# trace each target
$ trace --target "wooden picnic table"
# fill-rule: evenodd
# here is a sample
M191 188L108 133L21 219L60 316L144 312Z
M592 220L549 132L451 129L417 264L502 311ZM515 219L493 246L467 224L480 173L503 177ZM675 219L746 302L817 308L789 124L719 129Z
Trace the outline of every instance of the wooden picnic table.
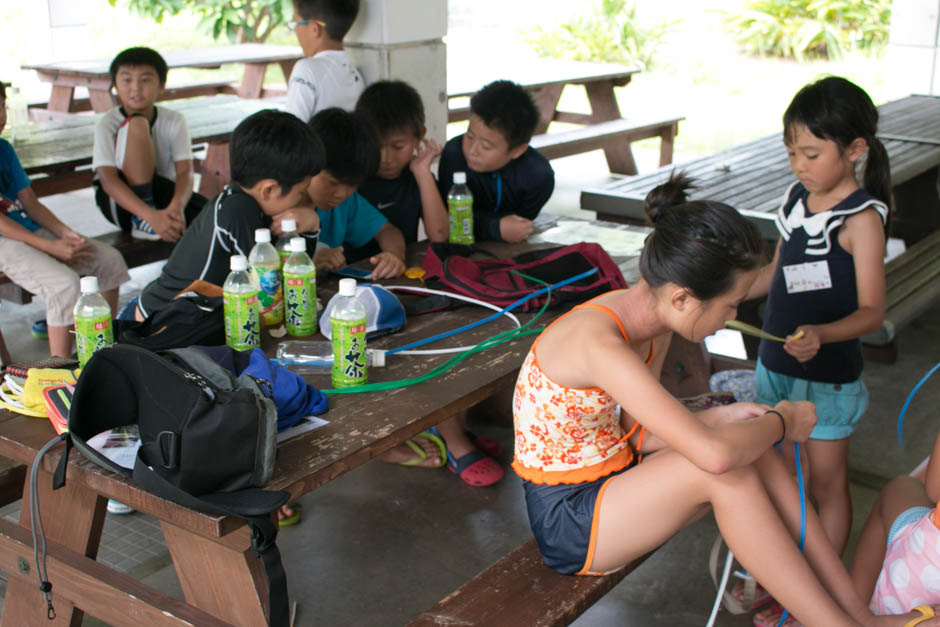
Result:
M95 125L101 114L72 116L46 122L29 124L29 138L12 143L37 195L44 196L89 187L94 173L89 167L92 162ZM208 196L215 195L228 181L228 140L238 123L247 116L261 109L278 106L273 100L247 99L231 96L214 96L163 102L160 106L177 110L186 117L193 144L208 144L206 157L196 170L203 173L199 191Z
M623 120L614 89L628 84L639 68L612 64L546 59L526 59L515 62L508 58L497 67L485 63L461 62L459 57L448 62L447 93L449 100L466 99L492 80L507 79L520 84L532 92L540 113L540 121L534 133L538 136L546 133L553 121L572 123L604 131L602 124ZM611 173L636 174L637 170L629 141L620 141L615 132L613 139L603 147ZM562 92L567 85L584 86L591 109L591 114L576 113L558 110L558 104ZM451 104L448 114L448 122L469 119L470 111L468 104ZM671 162L673 133L667 137L663 134L664 144L668 144L668 151L662 154L661 161ZM550 143L553 135L545 135L545 143ZM673 118L673 127L681 118ZM646 125L649 121L645 120L639 125ZM592 144L588 149L598 147Z
M726 202L754 220L766 237L776 240L778 234L773 222L774 216L788 187L795 181L783 143L782 133L778 132L713 154L637 177L620 180L603 187L583 189L581 196L581 208L597 212L598 218L617 221L626 220L644 221L643 200L650 190L667 179L674 170L681 170L693 178L698 186L692 193L692 198L707 198ZM879 108L880 117L878 133L886 148L890 159L892 184L896 187L936 168L940 163L940 97L915 95L883 104ZM899 206L899 214L903 214L905 208Z
M265 624L267 584L260 562L251 552L248 528L236 519L199 513L154 496L72 452L65 487L51 492L51 477L63 448L57 445L42 462L38 480L43 523L49 543L48 570L59 620L80 622L82 610L115 625L163 624ZM276 470L268 488L289 491L294 499L313 490L460 411L468 409L512 383L532 340L530 335L470 356L450 371L430 382L385 392L331 396L326 426L279 444ZM182 603L95 562L108 497L159 519L187 602ZM0 569L9 574L2 616L2 625L46 625L46 609L33 571L28 496L24 495L18 526L0 519ZM30 465L40 448L55 435L49 422L0 411L0 456ZM462 308L428 315L410 317L404 331L369 344L378 348L398 346L486 317L489 310ZM370 369L370 381L396 380L420 375L447 358L443 356L389 356L386 368ZM438 347L468 345L510 328L509 321L497 321L434 344ZM501 258L532 248L532 244L483 244ZM324 302L336 289L335 279L327 278L318 285ZM409 265L421 263L424 244L409 246ZM306 377L319 388L330 387L328 375ZM634 280L635 257L618 258ZM268 355L274 355L275 341L266 336L262 343ZM606 225L617 230L646 232L642 228L620 225ZM553 224L552 219L537 221L539 233ZM540 326L559 314L555 309L538 321ZM517 314L525 323L533 314ZM385 283L408 284L407 278Z
M299 46L284 46L254 43L246 43L208 48L160 51L169 68L198 68L217 69L223 65L239 63L245 66L241 84L236 88L226 88L217 84L198 86L192 89L167 89L162 99L170 99L216 93L234 93L244 98L259 98L275 95L263 88L264 74L269 64L276 64L280 66L287 82L295 62L303 56ZM52 83L51 95L45 110L48 114L64 114L82 110L75 102L74 91L77 86L88 89L91 110L102 113L117 105L116 96L111 93L110 59L87 60L65 61L43 64L28 64L21 67L36 71L41 81ZM33 109L32 114L36 120L49 119L50 115L44 115L42 109Z

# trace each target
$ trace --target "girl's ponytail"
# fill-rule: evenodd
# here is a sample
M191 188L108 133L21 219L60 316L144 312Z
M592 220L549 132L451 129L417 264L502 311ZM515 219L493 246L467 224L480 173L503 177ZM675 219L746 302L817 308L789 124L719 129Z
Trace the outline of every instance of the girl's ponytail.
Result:
M872 135L866 138L868 145L868 152L865 162L862 187L873 196L887 205L890 209L892 205L891 200L892 193L889 158L885 146L876 136Z

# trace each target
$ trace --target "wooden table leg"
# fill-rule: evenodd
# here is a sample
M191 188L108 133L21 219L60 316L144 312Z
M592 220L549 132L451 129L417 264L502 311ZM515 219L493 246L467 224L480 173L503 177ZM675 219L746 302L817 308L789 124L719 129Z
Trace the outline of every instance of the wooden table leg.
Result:
M229 142L210 142L208 148L205 160L202 162L200 170L201 178L198 192L209 199L219 193L230 180Z
M293 68L297 61L297 59L290 60L282 61L279 64L282 70L284 77L285 81L285 85L289 85L290 78Z
M44 532L47 538L81 555L92 558L96 555L105 518L107 499L88 489L67 481L65 486L53 492L51 488L52 476L41 470L38 475L38 492ZM2 626L19 627L26 625L81 625L83 612L66 599L56 596L54 582L52 592L56 619L52 621L47 620L46 603L35 578L11 577L8 582L3 605ZM28 482L24 491L19 523L25 530L30 530L30 512ZM28 560L30 569L35 568L30 554Z
M161 526L183 590L188 603L227 622L246 625L267 625L268 601L268 583L261 560L252 553L247 527L240 529L224 539L214 540L194 534L164 521Z
M70 112L74 95L74 87L70 86L56 85L52 85L50 98L46 108L51 111L64 112Z
M621 115L613 89L614 85L612 81L602 81L584 84L592 110L591 121L593 123L620 119ZM625 141L622 145L605 148L605 154L610 172L632 175L639 173L629 143Z
M564 88L564 85L549 85L535 90L533 94L537 107L539 111L540 119L534 134L542 134L546 132L550 124L554 118L560 96Z
M89 99L93 111L97 113L104 113L117 106L117 99L111 94L110 89L99 89L88 87Z
M260 98L263 90L263 83L265 72L267 67L267 63L246 63L241 85L238 89L238 95L243 98Z

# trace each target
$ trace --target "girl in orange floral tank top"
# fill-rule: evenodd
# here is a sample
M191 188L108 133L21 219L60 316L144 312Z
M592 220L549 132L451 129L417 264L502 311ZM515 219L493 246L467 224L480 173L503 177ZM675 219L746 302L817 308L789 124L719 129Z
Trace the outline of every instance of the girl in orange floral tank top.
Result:
M641 280L628 289L605 294L555 320L533 344L519 374L514 393L515 458L512 467L523 480L530 523L546 564L562 573L598 574L616 570L659 546L684 527L712 511L724 537L742 565L797 619L807 625L902 625L916 616L875 617L856 591L813 510L807 511L805 555L792 539L800 533L800 507L797 487L773 445L785 439L805 442L816 421L812 403L783 401L773 408L752 403L738 403L692 413L662 387L657 379L673 332L698 343L735 317L738 304L745 299L761 267L763 242L756 228L727 204L709 201L685 201L690 181L680 175L651 191L645 205L654 227L640 257Z

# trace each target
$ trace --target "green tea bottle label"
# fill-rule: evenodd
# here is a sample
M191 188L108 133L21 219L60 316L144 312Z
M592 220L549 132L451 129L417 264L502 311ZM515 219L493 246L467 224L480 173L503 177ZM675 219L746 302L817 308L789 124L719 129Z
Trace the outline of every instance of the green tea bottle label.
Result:
M258 298L256 292L223 292L223 304L225 323L226 344L236 350L249 350L260 346L260 329L258 303Z
M331 319L331 327L333 351L333 362L331 376L333 386L337 388L365 384L367 380L366 345L366 318L358 320L343 320Z
M296 274L284 272L285 310L285 321L288 334L294 336L305 336L313 334L317 330L316 317L316 285L315 272Z
M85 364L94 352L113 343L113 330L110 313L90 318L82 318L78 317L75 319L76 341L78 357L81 367Z
M261 318L264 325L269 327L281 324L284 319L284 306L281 276L279 269L260 266L251 266L251 275L258 288L257 296L261 311Z
M472 198L466 197L461 198L448 198L449 218L449 226L450 230L449 239L449 243L470 244L474 244L473 217L473 203Z

